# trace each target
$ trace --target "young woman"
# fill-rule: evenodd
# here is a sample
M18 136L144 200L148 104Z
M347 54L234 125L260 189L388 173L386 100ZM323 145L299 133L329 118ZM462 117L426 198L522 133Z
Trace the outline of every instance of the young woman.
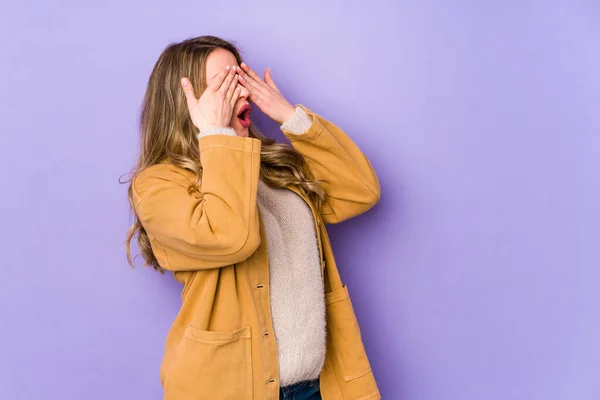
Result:
M128 193L135 220L127 239L127 256L132 264L129 245L135 236L146 264L160 271L169 270L183 286L182 306L168 334L160 375L166 400L279 399L371 400L380 398L346 286L341 281L324 224L337 223L367 211L380 199L379 181L367 158L340 128L302 106L294 107L280 94L268 69L263 80L243 62L237 49L230 43L209 35L170 45L160 56L150 76L141 118L141 152ZM251 122L251 102L279 125L292 145L280 144L262 135Z

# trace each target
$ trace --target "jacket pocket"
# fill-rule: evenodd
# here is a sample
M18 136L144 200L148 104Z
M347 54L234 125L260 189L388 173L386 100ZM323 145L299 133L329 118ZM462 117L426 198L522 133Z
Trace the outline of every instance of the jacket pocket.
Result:
M252 398L251 330L249 326L233 331L222 332L202 330L189 325L184 332L181 341L175 350L171 366L167 372L165 382L165 400L217 400L235 400Z
M328 333L331 337L332 349L332 356L336 359L340 366L345 381L350 381L371 373L371 369L362 340L360 330L349 295L348 288L344 285L343 287L326 294L328 329Z

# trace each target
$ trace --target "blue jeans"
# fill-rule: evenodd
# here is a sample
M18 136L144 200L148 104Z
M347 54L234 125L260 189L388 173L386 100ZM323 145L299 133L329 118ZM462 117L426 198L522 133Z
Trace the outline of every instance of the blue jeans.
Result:
M285 387L280 388L280 400L321 400L320 389L320 383L319 379L299 382Z

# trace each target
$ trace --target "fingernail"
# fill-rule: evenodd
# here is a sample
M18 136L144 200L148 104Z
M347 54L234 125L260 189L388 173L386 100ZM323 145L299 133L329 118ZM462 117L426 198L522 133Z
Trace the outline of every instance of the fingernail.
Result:
M228 66L230 65L226 66L226 70L230 70L230 66Z

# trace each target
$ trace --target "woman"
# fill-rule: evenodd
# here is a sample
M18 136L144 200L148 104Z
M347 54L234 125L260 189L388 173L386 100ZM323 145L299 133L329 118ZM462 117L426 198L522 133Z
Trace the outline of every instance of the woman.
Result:
M237 49L230 43L209 35L170 45L161 55L150 76L141 119L141 154L128 191L135 221L127 237L127 256L132 265L129 244L135 235L146 264L160 271L169 270L183 286L182 306L168 334L160 375L166 400L244 399L380 399L346 287L341 281L323 223L337 223L367 211L380 199L379 182L368 160L337 126L301 106L293 107L278 90L268 69L263 80L243 62ZM249 100L280 125L291 146L266 138L251 124Z

